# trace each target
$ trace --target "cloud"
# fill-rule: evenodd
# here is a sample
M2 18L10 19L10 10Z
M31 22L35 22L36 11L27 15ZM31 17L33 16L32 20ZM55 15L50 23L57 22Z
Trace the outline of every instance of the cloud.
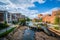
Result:
M45 3L47 1L45 0L32 0L32 2L39 2L41 4Z
M0 4L0 10L6 10L6 7L5 6L1 6Z
M9 5L0 5L0 9L4 10L8 10L10 12L19 12L23 14L24 15L28 16L30 18L34 18L38 12L37 10L29 10L28 7L35 6L32 1L31 3L31 1L32 0L0 0L0 2L2 2L7 4ZM35 2L35 1L34 0L34 2Z
M29 10L28 7L35 6L33 3L36 2L40 2L38 3L42 4L46 2L46 0L0 0L0 2L4 2L2 3L8 4L4 6L4 5L1 6L0 4L0 9L4 10L2 9L6 10L5 9L9 11L10 12L18 12L22 13L22 14L27 16L32 19L37 17L38 10ZM50 10L43 13L40 14L51 14L53 10L57 10L60 9L56 7L54 8L53 8ZM58 0L56 1L60 1L60 0Z
M38 14L36 13L39 13L38 10L29 10L28 7L36 6L32 3L36 2L40 2L38 3L43 4L47 1L45 0L0 0L0 2L7 4L8 5L0 5L0 9L3 10L8 10L10 12L19 12L28 17L32 19L37 17ZM52 14L50 13L54 10L57 10L59 8L54 7L56 8L53 8L50 10L43 13L40 14Z
M12 3L17 5L18 6L25 8L32 6L36 6L32 3L31 4L31 0L10 0Z
M0 2L0 5L8 5L6 3Z
M50 10L43 13L40 14L52 14L52 11L56 11L60 9L59 7L57 7L50 9Z
M32 18L36 18L35 17L38 12L37 10L33 10L23 9L18 9L19 12L25 15L32 19ZM20 10L21 11L19 11L19 10Z
M40 5L41 4L46 2L46 0L39 0Z

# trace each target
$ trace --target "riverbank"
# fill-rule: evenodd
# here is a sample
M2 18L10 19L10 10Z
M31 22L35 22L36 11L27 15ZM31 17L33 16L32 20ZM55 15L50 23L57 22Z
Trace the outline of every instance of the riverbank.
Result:
M35 40L60 40L60 38L52 37L54 36L49 36L43 32L41 31L39 32L35 32Z
M29 28L25 26L20 26L17 28L12 32L5 37L1 38L0 39L1 40L22 40L23 34L25 29Z
M23 40L27 39L30 40L32 38L34 40L60 40L60 38L52 37L54 36L49 36L42 31L35 31L29 30L31 29L26 26L20 26L17 28L12 32L5 37L1 38L0 39L1 40Z

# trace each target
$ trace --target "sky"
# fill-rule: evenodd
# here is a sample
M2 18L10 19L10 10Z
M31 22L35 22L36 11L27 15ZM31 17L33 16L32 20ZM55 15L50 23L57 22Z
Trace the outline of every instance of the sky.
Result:
M60 9L60 0L0 0L0 10L6 10L10 12L18 12L32 19L33 18L37 18L37 15L40 14L52 14L50 13L54 10L56 10Z

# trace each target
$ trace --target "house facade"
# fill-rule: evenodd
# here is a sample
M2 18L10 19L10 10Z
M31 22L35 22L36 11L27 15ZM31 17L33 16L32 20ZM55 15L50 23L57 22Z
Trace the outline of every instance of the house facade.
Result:
M7 20L7 16L8 12L6 11L0 11L0 22L8 21Z
M0 14L0 22L2 22L6 21L8 23L12 23L12 21L18 21L19 17L20 19L21 14L19 13L11 13L7 11L4 10L3 12L1 9Z
M55 18L58 12L60 13L60 10L56 10L58 11L52 11L52 14L47 14L42 17L42 21L46 23L49 23L54 24L55 20Z

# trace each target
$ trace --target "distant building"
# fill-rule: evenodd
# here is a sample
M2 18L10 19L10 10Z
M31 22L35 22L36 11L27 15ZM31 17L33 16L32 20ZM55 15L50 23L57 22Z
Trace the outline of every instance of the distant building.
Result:
M42 20L43 22L50 23L51 19L51 15L49 14L48 14L44 16L43 15Z
M0 22L8 21L7 20L7 16L8 12L6 11L4 11L0 10Z
M47 15L44 17L43 18L43 22L50 23L52 23L53 24L55 20L56 15L58 11L59 10L55 11L52 11L52 15Z
M12 19L12 21L18 21L19 17L20 19L21 14L19 13L11 13Z
M11 13L7 11L3 10L5 11L0 10L0 22L2 22L6 21L8 23L12 23L12 21L17 21L22 18L25 18L25 15L21 15L20 13Z
M56 11L52 11L52 14L47 14L43 16L42 17L42 21L48 23L52 23L53 24L56 16L58 11L60 13L60 10L58 10ZM40 17L42 16L37 16Z
M38 14L38 18L41 18L43 15L44 14Z

